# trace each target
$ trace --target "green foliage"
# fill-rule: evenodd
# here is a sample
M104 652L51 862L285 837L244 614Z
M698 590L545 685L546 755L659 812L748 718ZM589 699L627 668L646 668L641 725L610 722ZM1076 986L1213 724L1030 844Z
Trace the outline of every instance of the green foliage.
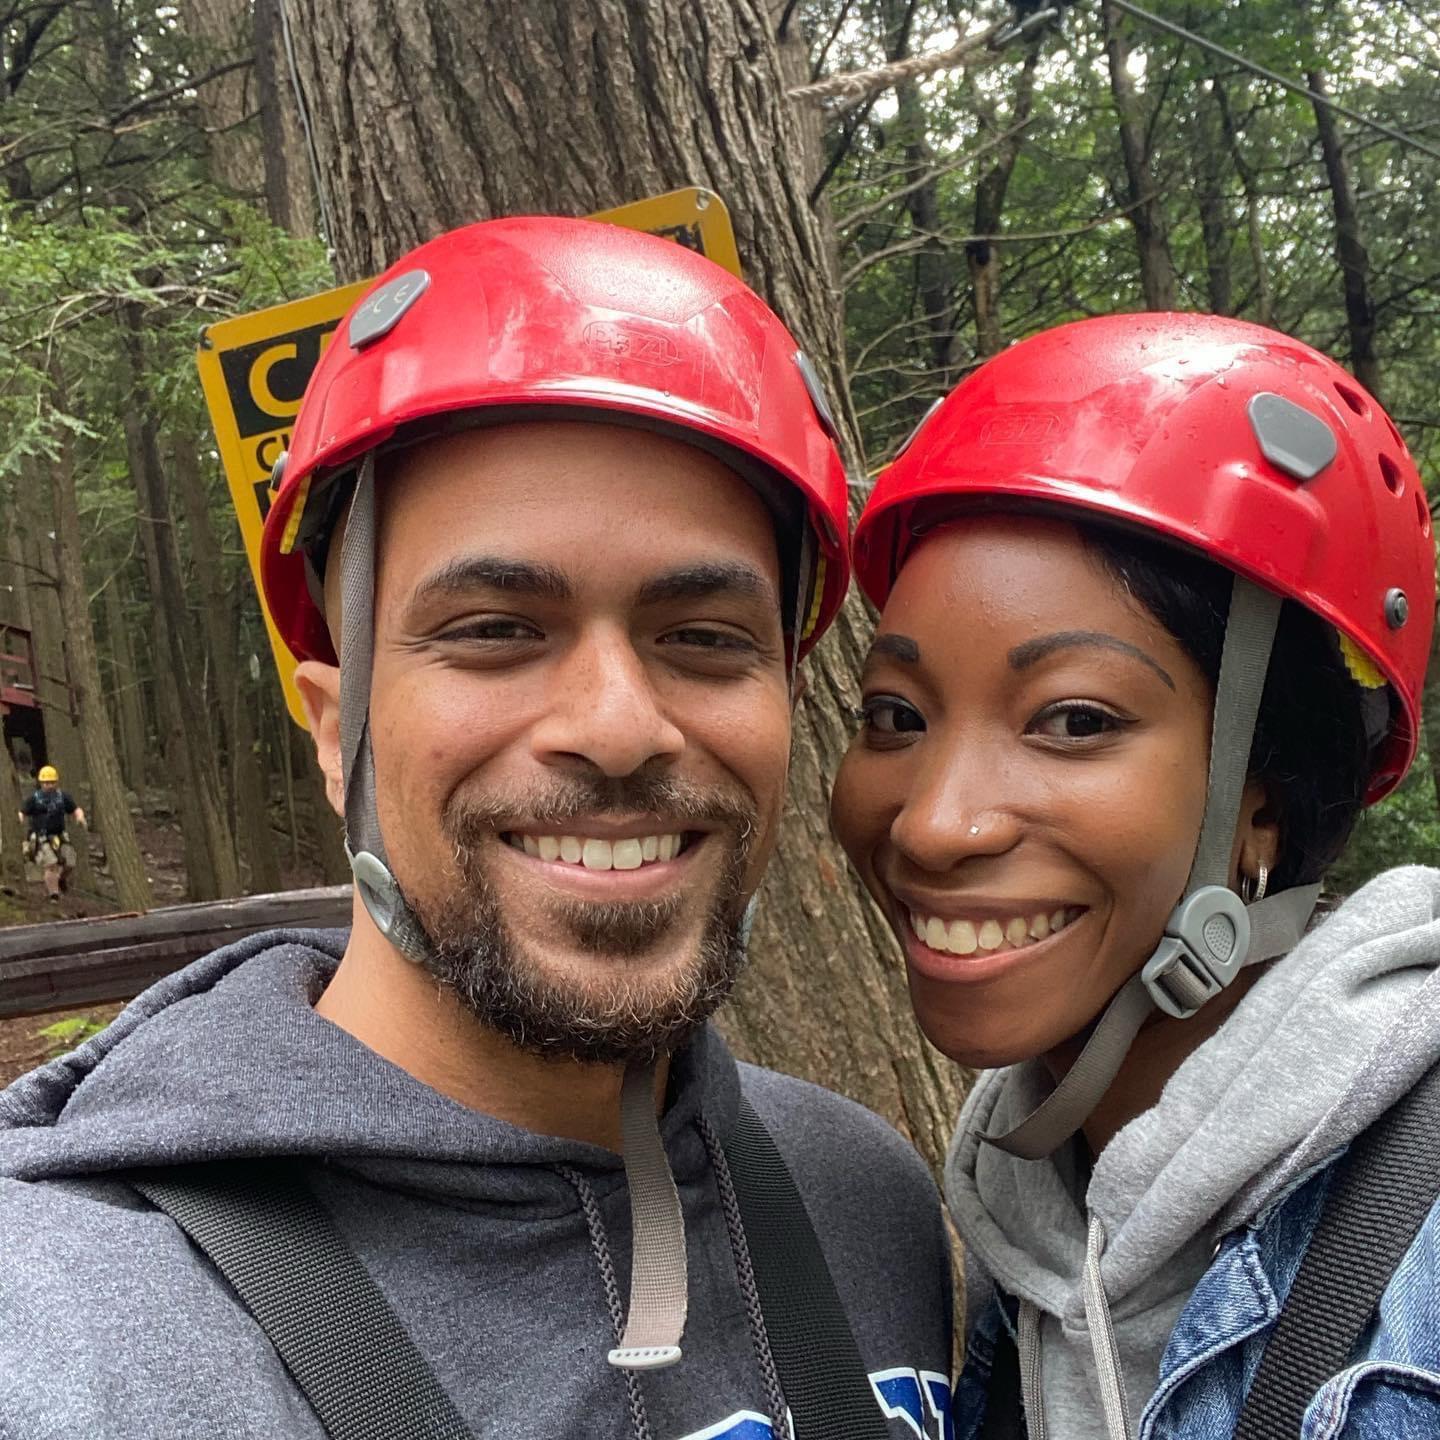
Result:
M34 1032L35 1038L49 1041L49 1058L57 1058L77 1048L88 1040L104 1031L107 1025L88 1015L67 1016Z

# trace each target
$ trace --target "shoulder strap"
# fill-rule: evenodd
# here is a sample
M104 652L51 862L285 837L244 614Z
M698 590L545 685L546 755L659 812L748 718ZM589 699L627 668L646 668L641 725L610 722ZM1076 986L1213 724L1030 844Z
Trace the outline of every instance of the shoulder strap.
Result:
M470 1440L471 1434L379 1290L291 1162L255 1160L215 1163L136 1173L126 1177L133 1187L174 1220L225 1277L270 1340L332 1440Z
M1266 1440L1300 1433L1303 1415L1323 1382L1343 1369L1392 1276L1440 1194L1440 1069L1438 1065L1355 1141L1344 1159L1260 1364L1237 1425L1234 1440Z
M723 1146L735 1189L769 1340L793 1422L795 1440L885 1440L888 1430L803 1200L776 1144L743 1094L734 1128Z

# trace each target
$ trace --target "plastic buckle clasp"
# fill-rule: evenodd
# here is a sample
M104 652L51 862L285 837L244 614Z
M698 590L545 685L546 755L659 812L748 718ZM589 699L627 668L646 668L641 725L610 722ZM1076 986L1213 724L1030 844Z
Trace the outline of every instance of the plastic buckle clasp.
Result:
M1224 886L1204 886L1187 897L1175 908L1166 924L1164 936L1142 971L1142 980L1158 1008L1175 1018L1188 1019L1233 980L1249 953L1251 934L1250 917L1241 898Z

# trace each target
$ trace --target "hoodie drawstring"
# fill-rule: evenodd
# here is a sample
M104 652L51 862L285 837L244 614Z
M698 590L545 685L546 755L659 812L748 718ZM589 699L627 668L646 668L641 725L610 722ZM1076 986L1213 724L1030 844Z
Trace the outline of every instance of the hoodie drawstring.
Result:
M1039 1330L1039 1311L1030 1301L1021 1300L1019 1306L1018 1343L1023 1408L1025 1412L1027 1440L1048 1440L1041 1379L1041 1352Z
M1133 1428L1113 1324L1101 1270L1106 1238L1103 1224L1092 1215L1089 1222L1086 1256L1082 1277L1082 1292L1097 1374L1108 1440L1133 1440ZM1035 1305L1023 1299L1019 1303L1018 1344L1023 1402L1029 1440L1047 1440L1041 1373L1040 1313Z
M702 1115L697 1118L696 1124L707 1151L715 1177L738 1282L744 1302L751 1342L760 1370L774 1438L782 1440L794 1434L770 1343L743 1223L727 1159L719 1139L708 1119Z
M624 1325L624 1315L615 1270L598 1204L592 1188L583 1175L568 1166L557 1166L557 1171L575 1189L587 1226L591 1247L601 1278L617 1344L621 1341ZM653 1440L637 1372L631 1369L623 1369L633 1440Z
M1082 1291L1109 1440L1132 1440L1133 1431L1122 1370L1101 1269L1101 1261L1106 1241L1104 1228L1099 1219L1092 1216L1089 1223L1086 1257L1082 1280Z

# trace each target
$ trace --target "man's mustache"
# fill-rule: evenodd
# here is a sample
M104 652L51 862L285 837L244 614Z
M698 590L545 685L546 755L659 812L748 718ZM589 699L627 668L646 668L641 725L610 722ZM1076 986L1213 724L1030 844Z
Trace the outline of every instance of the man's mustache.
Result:
M626 776L580 775L513 792L458 793L445 808L444 825L447 834L457 846L469 848L485 840L499 828L520 822L559 833L568 822L601 816L656 816L658 821L733 830L742 844L749 840L755 824L756 806L752 795L740 785L701 785L674 777L639 772Z

